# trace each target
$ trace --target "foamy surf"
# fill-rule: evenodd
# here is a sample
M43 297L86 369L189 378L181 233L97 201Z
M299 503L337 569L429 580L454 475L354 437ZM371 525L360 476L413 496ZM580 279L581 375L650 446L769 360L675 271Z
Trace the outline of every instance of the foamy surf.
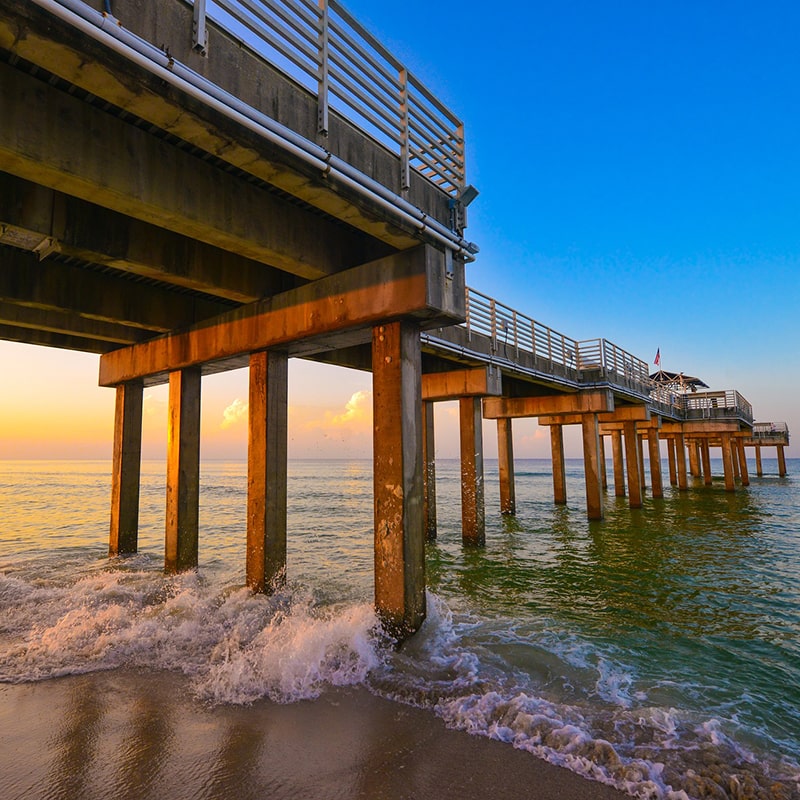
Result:
M300 588L286 589L271 596L255 595L243 587L221 592L212 589L194 572L167 579L151 571L136 571L127 564L125 570L103 569L78 579L70 585L36 585L14 576L0 575L0 600L3 610L0 680L15 683L124 667L143 667L180 671L191 676L197 695L207 701L242 704L266 697L279 703L317 697L326 685L339 686L361 683L382 658L381 632L371 604L331 607L318 605L311 594Z

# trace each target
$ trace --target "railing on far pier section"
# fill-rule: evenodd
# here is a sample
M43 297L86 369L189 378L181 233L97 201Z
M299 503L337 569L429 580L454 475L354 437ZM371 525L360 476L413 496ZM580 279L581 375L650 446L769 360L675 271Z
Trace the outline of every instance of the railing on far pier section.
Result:
M715 391L681 395L686 419L736 418L749 423L753 423L753 413L751 404L737 391L733 390Z
M607 381L629 389L646 397L658 386L649 378L646 362L605 339L575 340L488 296L468 287L466 325L468 331L481 334L490 338L493 351L503 344L506 354L511 347L517 356L522 351L533 355L537 364L550 369L557 375L569 370L583 382Z
M397 59L335 0L208 0L194 0L194 38L196 50L206 51L205 19L207 14L218 24L314 94L318 103L318 131L327 135L330 109L334 109L400 157L401 188L409 188L409 169L415 169L451 196L457 196L465 184L464 125Z
M766 443L784 443L788 445L789 441L789 430L786 422L768 422L764 423L753 423L752 439L759 442Z
M735 418L751 424L753 420L752 405L736 390L685 394L653 381L649 376L648 363L605 339L575 340L482 293L467 287L465 324L468 332L482 334L490 339L493 353L501 346L506 357L511 349L518 357L521 351L533 355L536 366L555 375L571 374L582 383L607 382L647 398L649 405L661 414L689 419Z

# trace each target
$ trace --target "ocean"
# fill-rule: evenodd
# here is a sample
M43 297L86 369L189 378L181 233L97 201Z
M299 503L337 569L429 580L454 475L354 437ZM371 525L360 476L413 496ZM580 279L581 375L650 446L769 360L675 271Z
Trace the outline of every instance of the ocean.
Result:
M800 459L788 460L789 477L778 478L776 461L764 458L764 477L751 476L751 487L727 494L720 477L709 488L694 480L686 493L666 486L664 499L646 498L643 509L632 510L609 490L604 521L586 521L581 460L567 461L568 506L553 505L550 466L547 460L516 460L517 516L500 516L497 462L488 461L485 468L487 536L485 549L463 547L460 527L459 462L437 461L438 538L427 545L428 617L421 631L398 650L380 631L372 607L372 477L370 460L289 462L288 585L275 596L254 596L244 588L246 463L204 461L201 467L200 570L172 577L163 575L165 463L143 462L139 554L124 558L107 558L111 463L100 461L0 461L0 683L44 683L69 675L131 669L187 675L197 704L247 707L265 698L283 704L319 699L335 687L356 686L399 704L416 706L466 734L493 738L641 798L800 798Z

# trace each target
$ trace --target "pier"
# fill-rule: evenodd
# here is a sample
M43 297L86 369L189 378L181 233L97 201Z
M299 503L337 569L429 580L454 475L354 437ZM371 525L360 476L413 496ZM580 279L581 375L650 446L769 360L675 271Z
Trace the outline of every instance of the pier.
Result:
M691 477L711 484L710 450L721 448L726 491L749 483L745 448L754 448L760 477L762 448L775 447L782 477L789 432L784 423L754 423L753 408L737 390L690 392L652 380L647 362L605 339L575 340L467 286L467 267L479 250L466 236L467 208L477 192L467 183L463 123L335 0L219 4L219 17L211 20L203 0L130 0L123 19L114 18L114 4L76 0L0 0L0 260L0 338L99 354L99 384L116 391L109 554L136 553L144 387L169 384L165 570L174 573L199 566L198 499L202 376L247 366L249 377L246 585L267 592L286 579L287 360L298 357L370 371L373 383L375 605L388 628L401 637L416 631L425 617L424 546L436 533L433 403L458 400L461 438L462 529L465 546L483 546L485 537L482 420L497 420L501 514L515 514L513 420L532 417L550 430L554 503L566 504L563 426L581 426L587 518L601 521L609 485L605 454L611 453L614 493L639 509L646 493L662 498L665 481L686 491ZM661 475L663 441L670 472Z

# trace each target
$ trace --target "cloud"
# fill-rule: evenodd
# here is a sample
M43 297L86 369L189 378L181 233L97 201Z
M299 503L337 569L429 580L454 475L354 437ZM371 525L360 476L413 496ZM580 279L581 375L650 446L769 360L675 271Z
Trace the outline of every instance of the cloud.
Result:
M332 416L327 423L336 426L345 426L363 421L369 421L372 417L372 393L369 391L359 390L353 394L345 406L345 412L341 414Z
M372 418L372 395L370 391L359 390L353 393L345 405L343 413L335 414L330 411L325 411L322 417L313 418L303 422L306 430L320 429L343 428L351 429L364 427L371 424Z
M249 404L237 398L223 410L223 420L221 424L221 429L226 429L232 427L242 420L247 418Z

